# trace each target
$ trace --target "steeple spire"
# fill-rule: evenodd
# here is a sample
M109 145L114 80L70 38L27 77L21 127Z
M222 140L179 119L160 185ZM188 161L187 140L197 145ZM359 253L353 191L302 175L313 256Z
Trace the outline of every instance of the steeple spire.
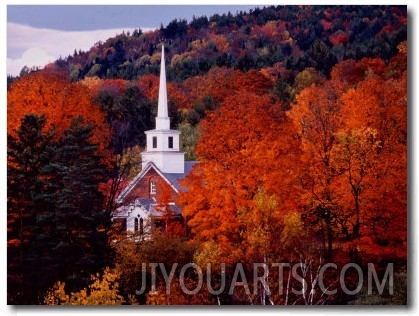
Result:
M158 108L156 120L156 128L145 132L147 140L147 147L146 151L142 152L142 164L143 170L151 161L162 173L180 174L184 174L184 152L180 152L180 131L170 129L170 118L168 115L168 108L166 82L165 62L164 53L164 46L162 45L161 61L160 80L159 91Z
M170 130L170 119L168 115L168 108L167 95L166 80L165 61L164 48L164 44L162 45L161 62L160 75L159 92L158 107L158 111L156 119L156 130Z

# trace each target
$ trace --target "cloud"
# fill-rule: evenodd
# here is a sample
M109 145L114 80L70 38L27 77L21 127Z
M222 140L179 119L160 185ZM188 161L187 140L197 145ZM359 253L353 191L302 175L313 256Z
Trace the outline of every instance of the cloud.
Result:
M75 50L87 51L96 43L107 39L125 31L133 31L130 29L109 29L90 31L65 31L37 28L15 23L7 23L7 74L14 75L18 75L24 66L32 67L33 66L42 67L49 63L54 61L60 57L64 58L73 54ZM147 31L151 29L141 29Z
M33 47L24 51L19 57L14 59L12 58L7 58L7 73L13 75L19 75L20 71L25 65L29 67L36 66L43 67L43 66L56 60L57 58L53 55L48 54L44 49L37 47Z

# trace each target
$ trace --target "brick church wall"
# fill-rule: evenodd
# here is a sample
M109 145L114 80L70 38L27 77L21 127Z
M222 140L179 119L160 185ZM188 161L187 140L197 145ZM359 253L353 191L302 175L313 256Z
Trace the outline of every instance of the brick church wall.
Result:
M134 188L124 200L124 204L128 204L132 202L137 198L154 198L158 200L163 189L169 187L171 197L171 201L176 201L177 197L177 193L152 167L150 169L135 186ZM150 185L151 181L156 183L156 188L157 194L150 194Z

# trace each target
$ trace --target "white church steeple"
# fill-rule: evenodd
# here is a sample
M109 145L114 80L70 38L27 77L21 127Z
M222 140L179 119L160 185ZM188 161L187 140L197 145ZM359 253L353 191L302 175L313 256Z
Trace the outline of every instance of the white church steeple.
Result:
M184 173L184 152L180 152L179 143L180 133L179 131L170 129L170 118L168 114L167 90L166 83L165 61L164 54L164 45L162 45L159 91L158 108L156 120L156 128L145 132L147 140L147 147L146 151L142 153L142 165L143 170L149 162L153 162L163 173L176 173L174 174Z
M164 45L162 45L161 62L160 74L159 91L158 107L158 111L156 119L156 129L169 130L170 128L170 118L168 115L167 89L166 84L165 58L164 53Z

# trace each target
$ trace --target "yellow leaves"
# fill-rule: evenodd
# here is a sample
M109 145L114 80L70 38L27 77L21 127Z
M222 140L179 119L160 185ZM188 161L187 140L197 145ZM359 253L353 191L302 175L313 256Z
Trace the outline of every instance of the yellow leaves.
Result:
M294 89L293 93L296 95L302 91L304 89L309 87L313 84L317 84L321 83L324 79L321 73L314 68L310 67L308 67L296 75L294 86L293 84Z
M336 148L336 155L344 155L352 153L359 155L378 154L379 149L382 147L382 142L379 138L379 133L376 129L368 127L362 127L360 128L355 128L350 130L346 130L336 133L336 138L338 141L341 148Z
M142 150L138 145L131 148L128 148L124 149L122 155L117 157L117 161L119 162L121 170L129 170L127 177L129 179L133 179L141 170L142 165L141 164L141 152Z
M298 240L303 238L306 233L304 230L303 224L301 220L301 215L295 211L292 211L284 215L283 219L283 223L284 227L281 235L280 242L283 246L292 249L297 244ZM300 251L303 249L299 249Z
M184 57L182 53L182 55L176 54L172 57L171 61L171 65L172 67L177 65L181 65L184 61Z
M47 305L60 305L68 301L69 300L69 296L65 294L65 283L59 281L54 284L54 286L45 294L44 299L44 304Z
M119 274L107 267L103 272L102 277L98 274L91 276L91 283L88 289L83 289L78 292L67 295L65 292L65 283L59 281L45 294L44 303L47 305L119 305L124 303L124 299L119 293L119 284L118 282Z
M161 60L161 52L159 51L157 51L151 56L150 61L151 65L156 65L160 64Z
M282 230L282 217L285 212L278 208L279 204L276 196L267 194L262 190L260 190L255 196L253 200L254 206L240 213L237 220L242 224L243 230L242 236L246 241L251 249L265 256L268 252L273 253L272 245L277 242L271 239L276 234L274 233ZM264 258L258 258L261 260Z
M96 76L92 76L94 77L85 77L82 81L81 79L80 83L88 87L92 93L93 94L98 91L99 88L103 81L98 77Z
M400 43L397 47L400 54L404 54L407 55L407 49L408 49L407 45L407 41L404 41Z
M229 48L229 44L230 45L228 40L224 35L212 33L210 34L209 35L209 39L214 43L216 47L218 52L223 53L227 52Z
M222 251L220 245L213 240L209 240L209 241L202 243L199 249L194 253L193 261L204 271L205 271L207 264L210 263L212 267L218 269L220 262L220 258L222 255Z

